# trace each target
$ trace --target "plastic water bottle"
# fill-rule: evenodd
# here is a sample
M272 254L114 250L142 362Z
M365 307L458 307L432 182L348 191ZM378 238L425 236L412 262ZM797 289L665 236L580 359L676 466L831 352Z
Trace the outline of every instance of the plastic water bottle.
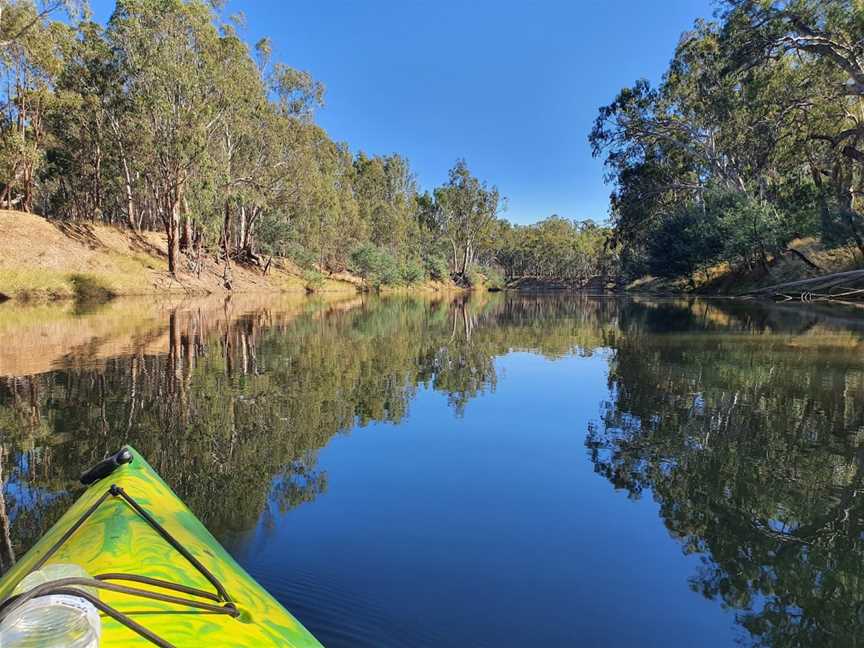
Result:
M91 603L82 598L68 595L51 595L31 599L16 609L0 623L0 646L6 648L98 648L101 634L101 622L98 611ZM24 578L15 588L14 593L23 593L43 583L64 578L88 577L87 572L77 564L48 564ZM81 588L95 595L95 588Z

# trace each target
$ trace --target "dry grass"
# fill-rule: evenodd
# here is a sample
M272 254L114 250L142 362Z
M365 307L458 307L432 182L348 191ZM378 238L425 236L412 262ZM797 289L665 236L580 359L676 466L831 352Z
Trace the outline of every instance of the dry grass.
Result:
M165 236L157 232L134 233L128 230L96 223L70 223L50 221L36 215L0 210L0 296L17 300L102 299L117 295L177 294L184 295L222 294L227 292L223 283L223 267L212 260L208 260L200 276L182 269L174 278L168 273ZM266 277L258 269L232 265L232 286L235 292L284 292L305 293L305 282L300 271L288 263L275 263ZM325 292L353 293L357 290L351 282L327 278L319 290Z

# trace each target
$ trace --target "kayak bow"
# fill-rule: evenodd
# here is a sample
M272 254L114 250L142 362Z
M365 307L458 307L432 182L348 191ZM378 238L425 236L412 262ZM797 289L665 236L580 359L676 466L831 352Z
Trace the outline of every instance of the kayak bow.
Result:
M54 563L77 564L95 579L91 582L50 582L23 596L38 596L72 589L85 599L88 595L79 586L95 587L99 597L93 603L101 611L101 646L149 646L198 647L207 642L220 646L282 646L292 648L322 648L320 644L298 621L242 569L140 455L129 446L116 455L112 465L100 464L101 470L87 472L82 480L94 482L58 521L0 581L0 613L21 603L12 594L17 584L32 571Z

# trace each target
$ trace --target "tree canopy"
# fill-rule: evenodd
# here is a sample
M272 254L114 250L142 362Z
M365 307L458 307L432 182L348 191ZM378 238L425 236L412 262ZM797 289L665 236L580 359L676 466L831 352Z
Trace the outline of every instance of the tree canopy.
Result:
M611 212L617 240L626 248L627 271L633 274L649 272L663 276L691 274L722 261L749 267L767 266L769 256L782 250L795 237L814 235L832 243L853 243L864 256L864 221L861 204L864 155L861 151L864 68L861 63L864 32L860 4L852 0L724 0L714 21L699 20L681 39L662 81L656 88L643 79L620 91L614 101L600 110L589 139L595 155L603 157L612 185Z
M543 246L546 229L515 228L501 218L506 202L497 188L475 176L464 159L457 159L444 185L421 193L409 161L401 154L371 155L331 139L315 120L316 109L324 104L324 86L311 75L274 59L268 38L252 44L243 39L243 16L224 16L221 3L204 0L118 0L108 23L98 24L72 0L10 0L0 9L0 110L0 207L35 212L57 219L96 220L135 230L160 229L166 234L169 272L198 271L206 254L226 265L226 277L232 261L262 265L262 255L287 256L311 273L352 270L367 278L369 285L416 282L428 278L473 283L480 273L488 277L525 272L547 273L551 266L537 262L510 263L512 247ZM576 267L555 265L567 278L584 277L595 270L594 257Z

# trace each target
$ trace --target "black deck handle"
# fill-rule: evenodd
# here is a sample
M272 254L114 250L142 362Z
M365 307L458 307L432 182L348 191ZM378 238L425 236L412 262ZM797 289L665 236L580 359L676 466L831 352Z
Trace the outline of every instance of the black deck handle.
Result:
M89 485L111 474L117 468L121 465L126 464L131 462L133 457L131 452L127 447L123 447L122 449L96 464L80 475L80 482L84 485Z

